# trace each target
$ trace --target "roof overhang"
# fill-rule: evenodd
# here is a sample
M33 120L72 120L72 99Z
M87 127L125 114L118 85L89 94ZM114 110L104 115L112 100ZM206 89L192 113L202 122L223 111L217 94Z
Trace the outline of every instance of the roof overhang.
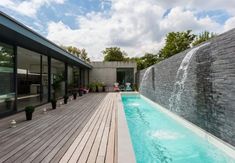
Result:
M71 54L57 45L24 25L4 13L0 11L0 36L1 40L4 40L18 46L20 46L39 53L44 54L63 61L67 63L72 64L79 67L91 69L92 67L91 65L85 62L79 58Z

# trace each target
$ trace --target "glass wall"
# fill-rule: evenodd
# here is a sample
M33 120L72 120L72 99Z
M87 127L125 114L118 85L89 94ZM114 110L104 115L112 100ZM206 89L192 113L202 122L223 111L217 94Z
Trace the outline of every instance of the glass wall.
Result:
M134 69L132 68L117 68L117 82L121 85L125 85L125 83L129 83L133 84L134 80Z
M14 51L13 46L8 45L0 42L0 82L0 113L12 111L14 108L15 95L14 88Z
M51 59L51 97L62 98L65 94L65 65L64 63L60 61L55 59Z
M41 83L41 60L42 56L39 54L29 50L19 47L17 49L17 62L18 60L17 69L17 87L18 85L17 94L17 109L19 110L23 110L26 106L33 105L37 105L43 102L43 97L41 93L42 92Z
M74 89L78 89L79 88L81 83L80 80L80 69L78 67L72 66L68 66L68 93L70 94L72 93Z

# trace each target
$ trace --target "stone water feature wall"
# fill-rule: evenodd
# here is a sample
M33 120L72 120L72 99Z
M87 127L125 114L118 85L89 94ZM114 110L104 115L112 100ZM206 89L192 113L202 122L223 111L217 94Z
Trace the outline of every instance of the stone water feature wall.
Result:
M138 73L139 89L140 93L154 101L188 120L214 135L235 146L235 28L201 45L195 49L190 49L173 56Z

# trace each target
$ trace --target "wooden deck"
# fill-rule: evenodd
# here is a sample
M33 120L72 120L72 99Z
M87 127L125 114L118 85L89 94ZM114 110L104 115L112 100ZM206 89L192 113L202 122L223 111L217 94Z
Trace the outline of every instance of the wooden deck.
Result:
M99 163L112 163L116 162L117 156L117 126L116 121L117 102L116 93L97 93L95 94L88 94L76 100L71 101L67 104L62 106L55 110L51 110L44 114L43 114L42 110L38 110L35 114L32 121L23 121L24 117L24 113L20 113L16 115L0 120L0 162L4 162L8 163L15 162L19 163L22 162L56 162L67 163L65 162L92 163L96 162ZM15 119L19 122L16 128L7 128L6 126L10 119Z

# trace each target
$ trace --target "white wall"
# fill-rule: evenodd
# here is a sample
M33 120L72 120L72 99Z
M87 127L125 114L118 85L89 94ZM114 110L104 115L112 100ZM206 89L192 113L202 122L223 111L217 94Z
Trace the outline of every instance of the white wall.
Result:
M116 69L119 68L134 68L134 74L136 73L137 69L137 64L134 62L92 62L91 65L93 66L92 71L91 69L89 76L90 74L90 83L93 82L97 81L99 82L103 82L108 86L113 86L113 85L116 81ZM134 77L135 79L135 74Z

